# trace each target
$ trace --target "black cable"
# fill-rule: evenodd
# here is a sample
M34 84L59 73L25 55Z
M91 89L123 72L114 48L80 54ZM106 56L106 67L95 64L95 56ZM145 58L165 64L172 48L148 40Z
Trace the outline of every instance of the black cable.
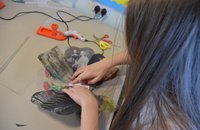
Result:
M0 17L0 19L10 21L8 20L12 20L17 17L20 16L27 14L34 14L34 13L38 14L42 14L51 18L59 22L60 22L62 21L58 19L53 17L53 16L50 15L46 13L38 11L29 11L25 12L20 12L18 13L14 16L10 18L6 18Z
M85 21L95 20L95 18L96 14L94 17L82 16L75 16L70 13L66 12L67 11L58 10L57 13L58 16L59 12L61 12L71 16L72 18L73 16L73 19L66 21L58 19L46 13L39 11L34 11L20 12L15 15L14 16L10 18L6 18L0 17L0 19L4 20L8 20L6 21L11 20L12 20L17 17L20 16L27 14L42 14L51 18L59 22L66 22L66 23L74 21L74 20Z
M95 16L93 18L86 16L77 16L77 17L67 12L60 10L59 9L56 13L61 20L66 26L67 28L67 32L69 29L69 27L67 23L71 22L75 20L86 21L94 20L96 15L95 13ZM75 19L67 20L69 21L64 21L62 17L61 17L59 13L63 13L69 15ZM67 41L67 45L68 44L70 48L71 46L69 42L70 39L68 37ZM80 19L82 18L87 18L85 19Z
M66 21L63 20L63 21L68 23L73 21L75 20L84 21L82 22L86 21L95 20L96 13L94 17L82 16L75 16L70 13L66 12L67 11L58 10L57 13L63 13L68 15L72 17L73 17L73 19ZM84 19L83 20L83 18L84 18Z
M65 25L67 29L68 32L69 30L69 26L68 25L59 14L59 11L56 12L57 15ZM68 36L67 38L67 43L70 48L71 48L70 40Z
M67 29L67 32L69 30L69 26L68 25L59 14L59 11L56 12L56 13L59 18L60 18L61 22L63 22L65 25Z
M69 47L70 49L71 47L70 40L67 36L67 43Z

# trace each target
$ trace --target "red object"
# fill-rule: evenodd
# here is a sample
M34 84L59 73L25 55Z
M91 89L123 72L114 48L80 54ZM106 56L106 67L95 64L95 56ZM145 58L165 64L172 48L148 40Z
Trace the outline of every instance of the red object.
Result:
M44 90L48 93L49 97L50 95L51 97L52 93L49 89L49 83L48 82L44 82L43 85Z
M106 34L102 37L100 38L102 39L109 38L109 36L110 35Z
M48 78L52 77L51 76L51 74L47 71L49 70L45 69L45 76Z
M0 0L0 9L4 8L5 7L5 3L4 5L3 1Z
M110 40L103 39L101 40L110 44L112 44L112 41Z
M39 27L38 31L37 29L37 34L47 37L52 38L58 40L65 40L67 37L64 35L65 34L59 31L57 31L58 27L58 25L54 23L51 25L51 29L44 27L40 26L42 27Z
M49 86L48 82L44 82L43 85L44 90L47 90L45 91L49 90Z
M110 37L108 36L110 35L106 34L100 38L101 40L110 44L112 44L112 41L110 40L106 40Z

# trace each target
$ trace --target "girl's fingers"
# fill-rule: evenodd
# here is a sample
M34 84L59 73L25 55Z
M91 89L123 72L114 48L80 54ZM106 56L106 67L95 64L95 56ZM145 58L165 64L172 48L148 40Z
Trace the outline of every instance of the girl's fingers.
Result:
M82 73L84 72L84 68L79 68L73 75L71 78L72 80L78 76Z
M93 79L89 81L88 80L88 84L94 84L99 81L99 77L97 77Z
M63 89L62 91L69 95L71 97L73 97L73 91L72 91L68 89Z
M81 105L80 102L80 100L78 96L79 95L75 90L74 92L68 89L63 89L62 91L69 95L69 98L70 96L72 100L73 99L77 104Z
M76 78L72 81L70 82L73 84L81 82L81 80L80 76Z
M83 82L85 81L83 80L93 79L95 76L92 74L87 73L89 72L84 72L79 75L78 74L78 78L77 76L74 80L71 81L72 84Z

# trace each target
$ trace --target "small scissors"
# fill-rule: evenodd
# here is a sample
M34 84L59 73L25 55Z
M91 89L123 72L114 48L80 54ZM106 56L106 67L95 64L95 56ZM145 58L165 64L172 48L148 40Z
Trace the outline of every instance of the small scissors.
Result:
M108 40L106 40L104 39L110 37L107 35L102 36L104 37L98 38L97 36L93 35L93 36L97 41L99 43L99 47L103 50L110 49L111 47L112 41Z
M112 44L112 41L107 39L110 37L108 36L110 35L106 34L100 38L101 40L106 42L110 44Z

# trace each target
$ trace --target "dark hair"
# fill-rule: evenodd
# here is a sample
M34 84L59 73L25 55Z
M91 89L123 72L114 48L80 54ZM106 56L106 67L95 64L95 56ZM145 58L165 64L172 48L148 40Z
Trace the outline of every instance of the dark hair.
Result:
M123 104L117 113L112 123L111 130L126 130L133 129L142 130L140 129L155 130L157 129L162 130L170 129L192 130L196 129L200 130L200 1L196 0L130 0L127 10L126 23L126 40L128 53L131 61L125 84L125 99Z

